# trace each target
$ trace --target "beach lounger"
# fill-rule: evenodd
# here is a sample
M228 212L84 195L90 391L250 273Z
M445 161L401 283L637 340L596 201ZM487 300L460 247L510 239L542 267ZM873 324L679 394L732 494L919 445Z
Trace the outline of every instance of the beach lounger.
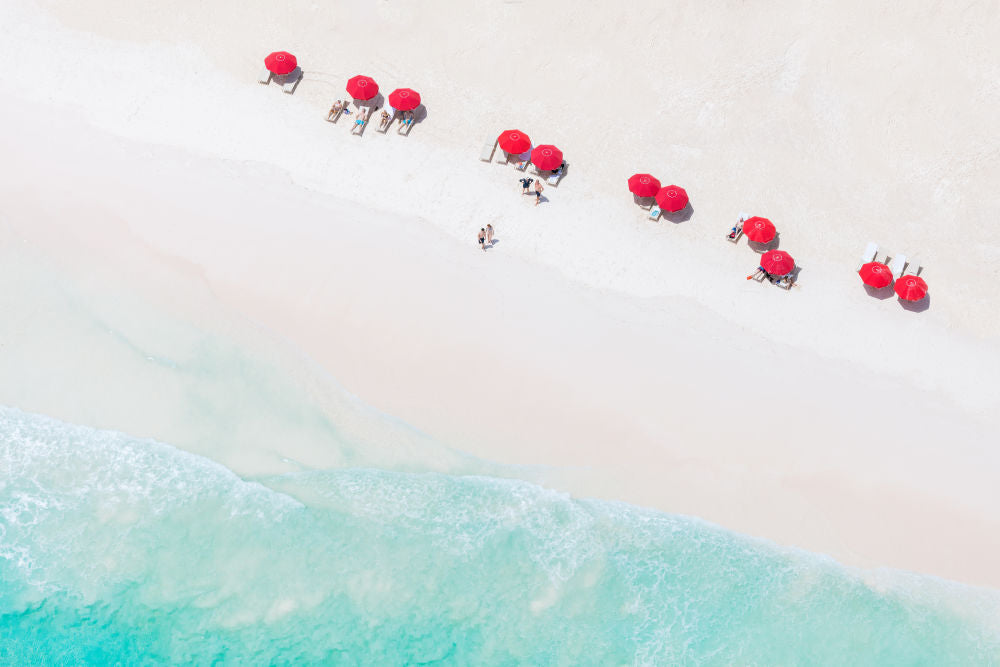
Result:
M386 134L393 123L397 118L397 114L391 114L384 127L381 124L381 119L379 119L379 126L376 131L383 134Z
M357 121L361 119L361 110L359 109L356 116L353 120L353 125L350 133L360 136L364 135L365 130L371 122L371 116L374 112L374 110L369 110L368 114L363 123L359 124Z
M920 264L919 260L913 259L908 262L908 263L903 275L910 275L919 276L922 268Z
M661 210L658 206L654 206L650 211L649 218L653 220L658 220L661 215Z
M561 169L556 173L551 174L547 180L548 185L557 186L565 172L568 167L568 162L564 162Z
M727 240L735 244L743 236L743 224L748 217L747 214L741 212L739 215L738 221L734 227L726 236Z
M334 113L328 112L325 118L328 122L335 123L339 120L343 113L343 108L342 108Z
M283 93L292 94L295 90L302 77L302 73L300 69L296 68L293 72L289 74L282 86Z
M401 118L399 125L397 129L397 134L404 136L408 136L414 124L414 119L410 117L409 122L404 123Z
M488 142L484 144L481 152L480 161L491 162L498 142L496 139L492 142Z
M859 262L856 270L859 272L863 265L874 261L878 251L879 246L873 242L869 242L864 251Z
M509 154L505 151L501 149L500 152L500 158L495 161L499 164L509 164Z
M891 273L894 279L898 279L902 274L906 261L906 256L902 254L897 254L899 255L893 256L891 261L888 265Z
M258 82L265 85L269 84L272 76L272 73L265 67L260 73L258 78Z

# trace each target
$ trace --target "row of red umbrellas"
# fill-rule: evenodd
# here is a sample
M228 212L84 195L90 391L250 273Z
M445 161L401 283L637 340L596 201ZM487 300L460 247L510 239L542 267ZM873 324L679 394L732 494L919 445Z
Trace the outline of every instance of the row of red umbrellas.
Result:
M679 186L673 185L662 187L660 181L649 174L641 174L637 173L628 179L629 190L638 197L654 197L660 208L669 212L677 212L683 210L689 203L689 197L685 190Z
M553 170L559 168L563 162L563 152L554 145L540 145L532 149L531 138L525 133L516 129L503 131L498 138L498 142L501 149L510 154L521 154L531 149L530 162L541 170Z
M910 301L920 301L927 295L929 289L925 281L918 276L908 275L896 280L894 287L895 293L902 299ZM886 287L894 280L891 269L883 263L873 261L863 265L859 271L859 275L865 284L878 289Z
M379 85L370 76L358 75L348 79L346 90L356 100L368 100L373 98L379 93ZM297 59L292 53L280 51L269 54L264 60L266 68L274 74L285 75L294 71L297 66ZM411 89L404 88L395 90L388 96L389 104L395 109L403 111L410 111L416 109L421 103L420 94Z
M368 100L373 98L379 93L379 86L372 77L362 75L358 75L349 79L346 86L346 91L356 100ZM394 90L388 97L389 105L396 110L409 111L417 108L421 102L420 94L412 89L403 88Z

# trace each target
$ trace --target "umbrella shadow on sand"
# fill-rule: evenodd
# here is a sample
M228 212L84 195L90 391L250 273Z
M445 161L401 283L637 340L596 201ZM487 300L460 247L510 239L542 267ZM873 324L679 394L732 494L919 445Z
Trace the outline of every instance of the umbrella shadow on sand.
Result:
M885 300L895 296L895 292L891 285L886 286L881 288L877 288L866 284L863 284L865 290L869 296L881 300Z
M381 108L385 105L385 98L381 93L377 93L375 96L367 100L363 100L356 98L353 99L353 103L356 108L368 107L372 112Z
M640 197L637 195L633 194L633 197L635 204L642 208L647 209L651 209L655 201L655 197L651 196L647 197Z
M911 301L900 298L898 300L901 307L905 310L912 312L917 312L917 313L926 311L930 305L930 296L928 293L924 298L918 301Z
M774 238L770 241L766 243L757 242L747 238L748 246L755 252L762 254L771 250L778 249L780 244L780 233L776 233Z
M687 221L692 217L694 209L692 205L689 202L684 208L679 211L675 212L662 211L661 217L666 220L676 224Z

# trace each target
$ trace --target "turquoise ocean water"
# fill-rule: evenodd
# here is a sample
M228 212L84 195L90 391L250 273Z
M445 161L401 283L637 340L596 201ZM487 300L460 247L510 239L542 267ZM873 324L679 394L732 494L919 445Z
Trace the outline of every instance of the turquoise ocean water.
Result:
M793 664L964 665L1000 664L1000 597L992 592L893 571L862 572L841 567L832 560L732 533L698 520L608 502L576 499L515 480L359 469L296 473L245 481L214 462L161 443L69 424L0 407L0 664L223 664L464 665Z

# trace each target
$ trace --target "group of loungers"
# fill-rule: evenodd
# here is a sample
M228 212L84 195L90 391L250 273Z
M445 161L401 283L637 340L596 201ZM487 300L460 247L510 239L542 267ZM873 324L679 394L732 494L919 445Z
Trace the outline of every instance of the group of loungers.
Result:
M335 124L344 115L352 116L351 132L358 136L362 135L369 124L374 122L377 126L376 132L386 134L394 122L398 121L397 134L404 136L408 135L414 123L414 113L410 111L401 111L389 108L376 115L379 110L378 106L355 105L355 111L351 110L348 100L336 101L325 116L325 120Z
M893 253L883 248L881 250L876 242L868 242L855 270L860 271L865 264L875 262L885 265L889 270L893 280L897 280L906 275L919 276L922 270L921 262L916 259L909 259L904 253Z
M567 169L568 164L565 160L557 170L540 170L530 162L530 149L524 153L517 155L508 153L502 149L498 149L499 139L495 139L484 144L480 156L480 160L486 162L494 162L494 155L499 151L499 158L495 160L496 163L506 165L513 162L514 168L520 171L526 171L530 163L532 173L545 180L548 185L557 186Z
M296 66L294 70L288 74L282 75L274 74L265 67L260 73L258 79L259 84L267 85L273 80L281 86L284 93L288 94L292 94L295 90L302 77L302 69Z

